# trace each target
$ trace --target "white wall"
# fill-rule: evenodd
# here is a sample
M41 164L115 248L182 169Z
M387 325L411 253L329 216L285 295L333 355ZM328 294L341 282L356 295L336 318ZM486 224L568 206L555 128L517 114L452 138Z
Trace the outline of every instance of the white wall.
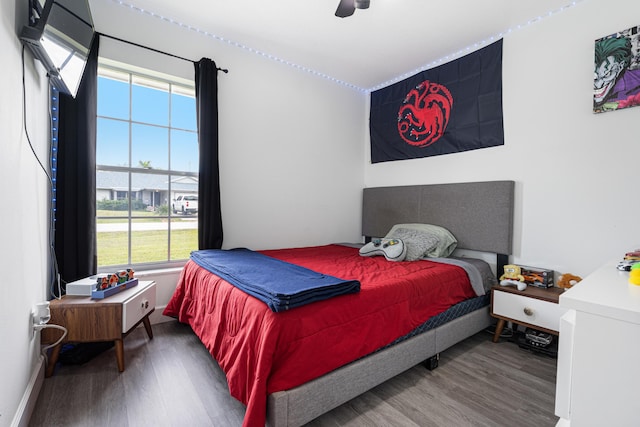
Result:
M22 124L22 78L21 45L17 37L18 28L26 21L26 2L20 2L20 8L16 14L16 0L0 0L0 49L3 59L0 82L0 126L2 130L0 141L0 194L7 203L0 212L0 267L3 274L0 283L0 392L0 426L9 425L20 410L22 400L30 386L29 381L39 365L39 336L32 336L30 313L35 303L45 301L48 284L48 223L49 193L48 181L31 151ZM48 166L48 85L42 77L42 68L37 70L31 55L26 53L26 111L28 132L35 151L44 164Z
M220 109L220 130L221 188L226 247L245 246L260 249L360 240L361 193L363 184L362 141L366 129L363 121L365 98L362 94L254 55L232 51L232 56L221 55L220 65L231 70L221 78L220 99L225 108Z
M640 199L634 194L640 156L639 107L597 115L592 113L594 39L640 24L640 2L628 0L585 0L576 6L509 35L504 38L503 69L504 146L429 158L371 165L368 139L365 155L365 187L509 179L516 181L515 250L513 261L523 264L550 268L560 272L585 276L607 261L621 259L625 252L640 247L637 225Z

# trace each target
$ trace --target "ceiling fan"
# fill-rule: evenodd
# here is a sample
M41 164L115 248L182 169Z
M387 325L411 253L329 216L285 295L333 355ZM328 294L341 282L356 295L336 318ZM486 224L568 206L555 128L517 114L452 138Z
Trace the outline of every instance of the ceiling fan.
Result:
M356 9L365 9L369 8L370 0L340 0L340 2L335 13L335 16L343 18L353 15Z

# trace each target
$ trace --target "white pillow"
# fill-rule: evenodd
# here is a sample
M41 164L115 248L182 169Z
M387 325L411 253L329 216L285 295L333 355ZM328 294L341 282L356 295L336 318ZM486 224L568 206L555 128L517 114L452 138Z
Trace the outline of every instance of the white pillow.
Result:
M393 236L398 228L420 231L423 239L426 239L426 236L431 236L438 239L438 243L433 247L427 250L422 256L431 257L448 257L455 249L457 245L457 240L450 231L443 227L430 224L411 223L411 224L395 224L385 237Z
M406 252L405 261L412 261L420 259L429 251L435 248L439 241L438 237L431 233L427 233L423 231L414 229L399 227L388 234L387 237L403 240L407 248Z

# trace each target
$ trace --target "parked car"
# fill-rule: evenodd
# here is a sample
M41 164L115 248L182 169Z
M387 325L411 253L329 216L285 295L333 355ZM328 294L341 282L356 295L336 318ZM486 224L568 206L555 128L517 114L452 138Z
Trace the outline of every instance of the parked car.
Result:
M198 195L180 195L173 200L172 206L172 210L174 214L179 213L186 214L197 213L198 209Z

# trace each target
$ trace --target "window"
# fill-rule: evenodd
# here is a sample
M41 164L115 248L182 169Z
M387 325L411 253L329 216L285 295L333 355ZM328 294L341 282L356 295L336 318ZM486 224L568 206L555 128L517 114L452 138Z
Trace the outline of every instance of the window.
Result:
M137 264L139 268L167 266L189 258L190 251L197 249L198 144L197 140L195 94L194 87L184 83L101 65L98 72L97 140L96 155L96 224L98 264L100 268Z

